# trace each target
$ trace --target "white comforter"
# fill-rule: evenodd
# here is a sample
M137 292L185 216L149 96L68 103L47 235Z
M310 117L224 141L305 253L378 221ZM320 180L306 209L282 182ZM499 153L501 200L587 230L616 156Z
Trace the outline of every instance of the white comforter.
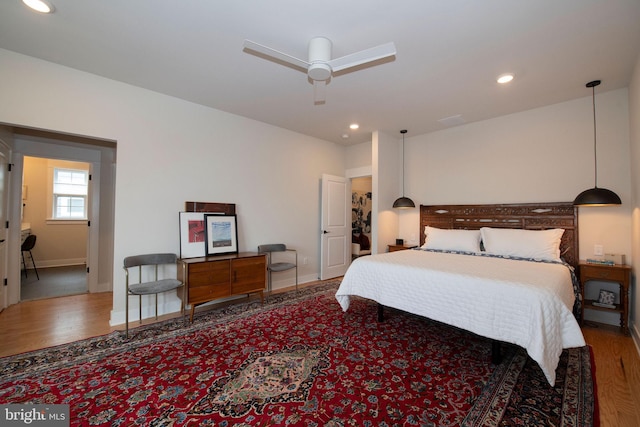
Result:
M526 349L530 357L539 364L550 384L555 385L555 371L563 348L580 347L586 344L572 310L575 298L569 268L562 264L414 250L406 250L357 258L348 269L336 294L336 298L345 312L349 309L350 296L355 295L374 300L383 305L403 310L464 329L488 338L516 344Z

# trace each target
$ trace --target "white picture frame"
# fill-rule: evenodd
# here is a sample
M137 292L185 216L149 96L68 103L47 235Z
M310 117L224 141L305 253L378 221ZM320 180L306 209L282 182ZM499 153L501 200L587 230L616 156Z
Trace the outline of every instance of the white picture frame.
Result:
M205 214L201 212L179 212L180 236L180 257L185 258L204 257L206 253L205 241L206 237Z

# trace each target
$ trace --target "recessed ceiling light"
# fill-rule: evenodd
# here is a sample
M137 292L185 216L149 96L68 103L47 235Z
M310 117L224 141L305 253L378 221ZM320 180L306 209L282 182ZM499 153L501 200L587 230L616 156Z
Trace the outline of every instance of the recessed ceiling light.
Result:
M356 123L351 124L349 127L351 128L349 129L355 130L359 128L359 125Z
M30 8L38 12L45 13L53 13L55 9L52 4L47 1L43 0L22 0L22 2Z
M511 82L514 78L514 74L512 73L506 73L499 76L498 75L497 81L498 83L503 84Z
M343 135L342 133L342 137L343 139L347 139L349 138L349 134L345 133Z

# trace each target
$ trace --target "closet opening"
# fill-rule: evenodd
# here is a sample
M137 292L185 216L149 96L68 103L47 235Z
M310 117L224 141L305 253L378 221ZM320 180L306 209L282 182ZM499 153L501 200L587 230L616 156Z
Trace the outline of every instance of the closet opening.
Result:
M372 247L372 176L366 176L364 177L355 177L351 179L352 205L351 207L352 211L352 260L362 256L370 255Z

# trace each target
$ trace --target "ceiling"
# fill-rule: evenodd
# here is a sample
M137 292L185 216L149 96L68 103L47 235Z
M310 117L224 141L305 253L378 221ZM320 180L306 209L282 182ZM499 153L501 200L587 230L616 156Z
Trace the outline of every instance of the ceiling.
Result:
M18 0L0 1L0 47L232 113L340 144L352 144L370 141L372 130L395 133L408 128L407 137L447 128L438 120L460 115L458 122L468 123L592 95L584 84L595 79L603 80L596 93L627 87L640 52L640 0L395 0L327 0L319 3L297 0L82 0L49 0L57 10L48 16L30 11ZM394 41L398 53L392 60L333 77L326 88L326 104L314 105L313 88L305 73L242 50L245 38L306 60L308 41L318 35L333 40L333 58ZM498 85L495 78L503 72L515 72L516 79L508 85ZM355 132L348 128L352 121L361 125Z

